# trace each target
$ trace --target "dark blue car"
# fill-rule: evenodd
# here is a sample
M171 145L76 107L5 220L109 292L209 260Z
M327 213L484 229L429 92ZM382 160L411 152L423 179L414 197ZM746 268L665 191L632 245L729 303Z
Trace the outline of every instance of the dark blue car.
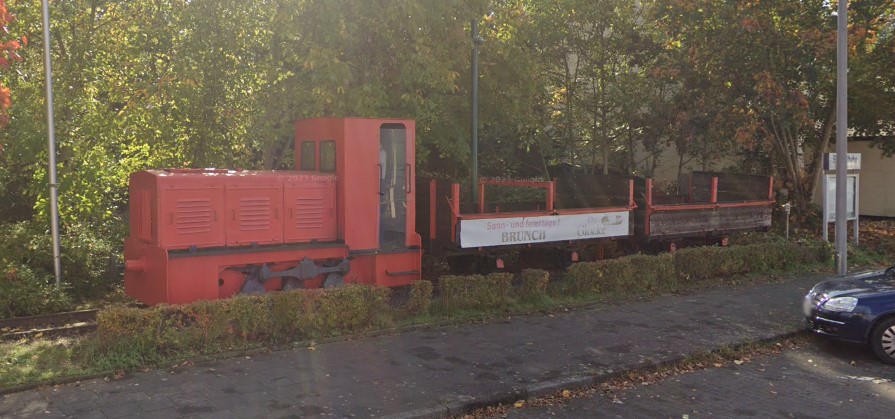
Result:
M859 343L868 345L879 359L888 364L895 364L895 266L882 271L859 274L830 280L819 283L806 295L804 302L804 312L808 328L818 334L840 340Z

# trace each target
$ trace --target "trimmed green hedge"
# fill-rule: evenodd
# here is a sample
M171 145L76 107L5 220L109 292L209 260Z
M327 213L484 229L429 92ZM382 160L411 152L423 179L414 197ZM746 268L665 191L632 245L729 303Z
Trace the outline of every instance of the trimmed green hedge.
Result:
M676 281L673 258L670 253L657 256L635 255L595 262L588 262L575 264L568 270L566 285L563 289L563 293L569 295L590 295L606 292L638 292L653 291L669 284L674 285Z
M519 284L516 293L520 300L529 302L538 300L547 296L547 287L550 281L550 276L547 271L538 269L525 269L520 272L519 277Z
M355 285L329 290L298 290L173 306L162 305L147 309L109 307L99 313L97 333L85 353L103 353L102 358L116 365L137 366L172 355L219 352L264 343L282 343L357 332L380 326L394 316L427 314L432 300L433 284L428 281L417 281L411 288L409 298L403 309L393 310L389 305L390 289ZM794 265L829 261L831 257L830 245L819 241L785 242L781 241L730 247L706 247L682 249L674 253L656 256L636 255L596 262L576 263L567 270L565 282L559 290L562 294L579 297L605 293L642 294L677 290L681 282L720 278L749 271L759 273ZM530 303L546 297L550 276L545 270L523 270L517 279L511 273L493 273L488 275L442 276L439 281L441 304L446 313L463 309L486 311L505 308L513 299ZM514 278L518 285L512 293Z
M656 290L674 291L680 285L680 281L695 281L716 278L722 279L738 274L750 272L761 273L796 265L830 261L831 251L828 244L814 240L807 240L793 243L781 241L730 247L698 247L681 249L672 254L664 254L656 256L636 255L596 262L578 263L568 269L563 293L569 295L590 295L606 292L646 292Z
M485 276L480 275L458 276L452 275L444 276L439 279L439 286L443 308L447 311L459 309L477 309L503 307L507 304L514 275L507 273L492 273Z
M728 247L701 247L682 249L674 253L674 265L678 278L686 280L701 280L713 278L724 278L732 275L750 272L760 273L795 265L830 261L832 253L829 244L815 240L803 240L794 242L781 241Z
M225 350L246 343L266 342L279 343L363 331L376 325L381 315L387 311L390 289L357 285L330 290L300 290L260 295L244 295L224 300L204 301L183 305L161 305L146 309L123 307L110 307L103 310L97 316L96 342L101 351L125 350L133 356L138 354L150 358L171 353L214 352Z
M639 292L662 290L673 290L677 289L677 277L675 271L674 254L666 253L655 256L639 255L629 256L624 258L631 267L631 277L629 282L616 282L616 290L623 290Z
M433 287L432 282L425 280L415 281L411 286L410 295L404 309L410 314L415 315L428 314L432 299Z

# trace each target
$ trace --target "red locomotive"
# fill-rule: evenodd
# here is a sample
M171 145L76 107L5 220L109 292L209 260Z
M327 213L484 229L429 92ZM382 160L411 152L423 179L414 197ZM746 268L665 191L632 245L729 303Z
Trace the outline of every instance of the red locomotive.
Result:
M619 239L654 240L770 227L773 179L752 176L694 173L685 184L688 188L673 196L654 196L651 181L617 177L563 177L548 181L483 180L479 182L477 204L462 203L459 184L415 178L415 122L407 120L346 118L320 118L295 123L295 171L252 171L208 169L151 170L134 173L130 179L130 234L125 243L125 291L148 305L226 298L235 294L284 289L339 286L345 282L398 287L420 279L423 244L432 253L446 255L478 254L484 251L509 248L529 250L545 245L564 248L572 261L596 243ZM541 190L542 199L521 203L490 202L485 190L498 187Z
M415 199L411 186L414 182L415 128L414 121L367 119L314 119L295 124L296 171L239 171L206 169L141 171L130 176L130 235L125 244L125 291L145 303L187 303L195 300L225 298L241 292L307 287L336 286L345 282L391 286L406 285L420 278L421 248L419 235L414 231Z

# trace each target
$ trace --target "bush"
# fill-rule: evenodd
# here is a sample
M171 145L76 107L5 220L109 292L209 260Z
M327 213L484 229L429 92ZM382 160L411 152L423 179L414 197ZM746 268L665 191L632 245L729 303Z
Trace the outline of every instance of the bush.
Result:
M546 296L547 287L550 280L550 276L548 272L540 269L523 269L519 275L519 285L517 292L520 299L524 301L536 301Z
M591 295L606 292L615 292L625 289L634 279L634 272L629 257L605 260L594 262L575 263L568 271L567 280L564 292L571 295Z
M95 298L103 296L111 290L114 281L121 280L112 265L117 261L116 256L122 253L123 234L119 232L104 232L100 229L85 225L74 225L67 228L65 234L62 238L62 256L63 278L70 286L72 295L79 299Z
M110 256L120 253L120 234L101 231L84 225L76 225L67 227L61 238L61 260L63 279L69 286L70 293L78 299L92 298L103 295L110 290ZM43 222L27 221L13 224L0 224L0 265L26 266L39 275L54 276L54 264L52 252L52 240L47 227Z
M0 318L28 316L54 312L69 311L74 307L74 303L64 290L55 288L52 276L36 273L28 266L8 267L0 273Z
M742 246L754 244L758 244L775 243L781 241L781 236L762 232L753 232L739 232L731 234L729 238L729 242L730 246Z
M630 268L630 281L623 283L616 283L616 290L627 292L639 292L661 290L669 291L677 288L677 277L675 271L673 255L668 253L664 253L656 256L639 255L626 256L627 264Z
M249 342L254 341L271 341L273 337L273 324L278 320L272 315L271 304L271 298L260 295L239 295L225 301L221 306L222 310L216 313L224 319L233 319L229 325L228 331L243 341ZM208 321L221 321L218 319L208 319ZM206 302L207 306L215 303Z
M491 309L506 306L513 278L513 274L505 273L492 273L485 276L480 275L458 276L451 275L440 277L439 282L439 288L441 295L443 307L448 311L458 309Z
M322 294L316 290L293 290L269 294L271 315L275 320L272 327L272 334L274 341L280 342L298 339L309 336L315 333L318 322L315 309Z
M422 280L412 283L409 298L405 306L405 310L409 313L413 315L428 314L431 303L433 290L433 286L432 282L425 280Z
M165 324L162 320L163 306L158 306L151 309L143 309L120 306L113 306L104 309L97 313L97 327L94 338L97 348L100 352L109 352L126 351L134 353L137 357L147 359L158 359L158 337Z
M604 274L598 262L582 262L574 264L568 268L563 289L563 294L574 295L590 295L598 293L601 289L600 285Z
M381 314L386 311L391 288L356 285L349 285L331 290L322 291L322 295L313 309L319 312L317 321L318 335L335 335L348 332L356 332L373 325Z
M215 352L248 344L285 342L344 333L361 331L374 325L387 310L389 288L352 285L330 290L299 290L259 295L245 295L223 300L203 301L182 305L160 305L146 309L123 307L108 307L98 313L95 340L98 350L108 353L129 353L132 358L155 359L170 354L188 354L192 352Z
M765 243L726 247L699 247L682 249L674 253L674 263L677 276L682 279L701 280L713 278L719 278L742 273L763 273L792 266L829 261L832 253L829 244L822 241L810 239L801 239L794 242L779 240L769 241Z
M822 240L805 238L801 238L792 243L787 243L791 249L789 258L786 263L793 264L802 264L822 262L831 262L834 252L832 244L826 242Z
M740 246L724 247L697 247L682 249L672 254L664 254L656 256L636 255L601 261L575 264L568 269L563 292L569 295L591 295L604 292L639 293L654 290L672 291L679 287L679 280L702 280L725 277L749 272L762 273L792 265L815 263L830 260L829 246L825 243L814 240L801 241L793 243L778 240Z
M590 295L599 293L610 292L625 294L659 290L671 290L676 288L677 283L673 258L671 254L652 256L638 254L619 258L593 262L579 263L572 266L569 270L564 293L572 295Z
M680 249L673 254L675 270L679 278L690 280L702 280L712 278L721 278L748 271L742 258L738 255L734 248L728 248L708 246Z
M880 241L877 251L883 255L890 258L895 257L895 239L888 238L890 239L884 239Z
M757 244L731 247L730 251L735 252L741 260L747 272L759 273L781 268L786 264L782 252L784 246L780 243L768 243L766 244Z
M604 284L604 290L612 292L618 292L626 290L635 281L634 270L630 257L621 257L623 258L611 259L597 262L603 272Z

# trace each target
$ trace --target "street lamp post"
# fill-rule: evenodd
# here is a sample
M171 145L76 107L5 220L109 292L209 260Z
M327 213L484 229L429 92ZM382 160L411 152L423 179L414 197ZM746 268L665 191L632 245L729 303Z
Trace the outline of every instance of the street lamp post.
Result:
M471 22L471 36L473 44L473 49L471 55L471 149L472 159L471 190L473 199L473 203L478 203L479 176L478 171L478 105L479 75L478 71L479 53L480 47L484 41L479 34L478 21L474 18Z
M836 166L835 240L835 244L837 256L837 273L844 276L847 272L847 243L846 239L847 231L846 223L847 175L847 58L848 49L847 28L847 0L839 0L837 22L837 90L836 105L837 109L836 126L836 151L837 155Z
M51 228L54 264L54 270L56 286L60 286L62 276L59 225L58 202L58 184L57 180L54 119L53 86L50 41L50 25L48 0L42 0L43 20L44 56L45 60L48 132L48 169L50 193L50 206Z

